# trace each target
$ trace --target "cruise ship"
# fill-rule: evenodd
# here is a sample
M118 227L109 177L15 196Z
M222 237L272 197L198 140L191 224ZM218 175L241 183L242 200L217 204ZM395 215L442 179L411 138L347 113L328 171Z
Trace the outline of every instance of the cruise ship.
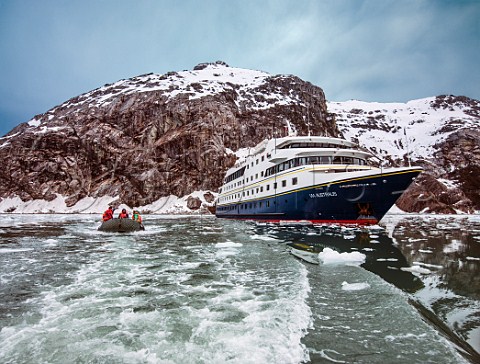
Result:
M343 139L327 137L288 136L264 141L259 144L244 158L239 159L233 168L228 170L216 201L216 217L223 218L257 220L272 222L296 222L309 221L313 223L374 224L380 220L423 169L419 167L381 168L372 166L370 162L374 156L370 153L361 149L354 143Z

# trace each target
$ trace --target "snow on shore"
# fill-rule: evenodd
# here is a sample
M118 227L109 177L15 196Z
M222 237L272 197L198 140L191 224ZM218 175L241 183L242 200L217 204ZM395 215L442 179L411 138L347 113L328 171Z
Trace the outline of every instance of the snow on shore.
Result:
M75 214L79 213L88 214L100 214L104 212L108 206L118 200L118 196L103 196L98 198L88 197L83 198L71 207L67 207L65 202L66 196L58 195L53 201L39 200L23 201L17 196L10 198L5 198L0 200L0 213L37 214L60 213L68 213ZM118 205L116 210L124 208L131 211L134 208L138 209L143 212L162 214L183 214L204 212L204 210L192 210L188 208L187 201L189 197L199 198L203 206L210 206L213 204L206 201L204 195L208 191L197 191L187 196L181 197L171 195L167 197L163 197L153 203L143 206L130 206L123 204Z

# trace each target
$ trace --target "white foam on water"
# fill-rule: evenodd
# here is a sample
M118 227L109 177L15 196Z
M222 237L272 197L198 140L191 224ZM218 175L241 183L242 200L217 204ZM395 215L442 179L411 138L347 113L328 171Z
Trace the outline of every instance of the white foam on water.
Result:
M25 252L29 251L33 251L35 249L31 248L0 248L0 254L13 253Z
M188 347L193 355L198 353L200 362L224 362L229 361L241 363L271 363L278 362L293 363L305 361L308 357L306 349L301 343L301 339L305 334L306 329L311 326L311 313L306 301L309 290L306 269L299 264L299 275L296 280L291 282L291 289L278 297L271 297L267 294L254 295L249 287L241 285L236 285L229 290L211 299L209 307L201 312L202 319L194 330ZM255 276L243 272L243 280L255 280ZM198 345L204 342L209 343L207 348Z
M215 244L215 247L220 249L223 248L236 248L241 247L244 245L241 243L237 243L230 241L226 241L228 242L224 242Z

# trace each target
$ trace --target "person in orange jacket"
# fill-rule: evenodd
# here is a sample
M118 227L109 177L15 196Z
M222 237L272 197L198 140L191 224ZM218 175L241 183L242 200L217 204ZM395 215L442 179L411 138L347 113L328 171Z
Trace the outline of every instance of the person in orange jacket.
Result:
M103 213L103 218L102 216L103 221L107 221L113 218L113 216L114 210L112 206L109 206L107 210Z
M123 218L128 218L129 216L126 210L127 209L122 209L121 213L118 216L118 218L122 219Z

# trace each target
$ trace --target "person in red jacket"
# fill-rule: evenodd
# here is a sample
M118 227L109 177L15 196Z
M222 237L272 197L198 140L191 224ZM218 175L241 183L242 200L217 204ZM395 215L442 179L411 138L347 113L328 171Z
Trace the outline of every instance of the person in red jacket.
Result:
M126 210L127 209L122 209L121 213L118 216L118 218L122 219L123 218L128 218L129 216Z
M113 218L113 216L114 210L112 206L109 206L107 210L103 213L103 221L107 221Z

